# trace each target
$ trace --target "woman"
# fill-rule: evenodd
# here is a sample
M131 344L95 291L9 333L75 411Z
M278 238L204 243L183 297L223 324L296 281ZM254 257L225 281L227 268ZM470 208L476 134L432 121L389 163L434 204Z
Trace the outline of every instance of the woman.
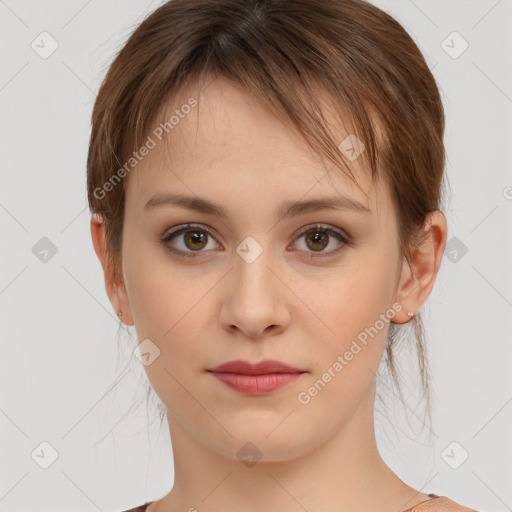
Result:
M419 358L419 370L428 403L428 377L419 311L433 289L446 243L447 225L440 207L445 158L443 109L437 85L417 46L399 23L375 6L361 0L170 0L139 25L111 65L94 105L88 164L88 192L93 243L104 270L107 294L121 321L136 328L140 355L150 382L165 408L173 447L175 478L170 493L131 511L163 512L180 511L381 511L471 510L446 497L418 491L405 483L385 464L377 448L373 426L377 370L383 359L398 383L393 355L402 325L413 321Z

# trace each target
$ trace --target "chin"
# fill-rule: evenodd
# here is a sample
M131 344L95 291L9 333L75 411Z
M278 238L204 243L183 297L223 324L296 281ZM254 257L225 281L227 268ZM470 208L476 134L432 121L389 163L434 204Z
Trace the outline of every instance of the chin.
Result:
M224 432L219 436L207 436L207 444L210 449L229 459L238 460L250 467L257 463L272 462L285 462L301 457L314 450L319 440L316 436L308 437L305 432L302 438L296 428L284 427L284 425L278 426L283 416L277 422L273 421L271 425L263 425L261 421L257 428L254 424L246 423L235 425L225 425L232 437Z

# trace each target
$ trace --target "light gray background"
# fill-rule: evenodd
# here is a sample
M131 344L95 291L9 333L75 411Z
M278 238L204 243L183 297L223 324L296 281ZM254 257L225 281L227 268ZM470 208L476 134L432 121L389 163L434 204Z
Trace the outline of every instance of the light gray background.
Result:
M73 1L0 0L1 65L0 70L0 229L0 335L0 511L119 511L162 496L172 487L172 458L166 422L161 434L155 427L147 434L147 418L156 412L143 406L128 414L145 382L141 365L124 366L136 340L124 335L121 341L126 348L118 365L117 320L105 293L102 272L91 243L85 189L85 167L92 105L106 68L133 28L162 2L143 0ZM447 116L447 173L451 186L448 209L449 240L456 236L469 250L454 263L446 254L433 294L424 308L434 383L433 447L416 435L420 425L397 416L394 428L378 415L378 444L386 461L405 482L425 492L437 492L481 511L512 511L512 385L511 381L512 275L512 175L511 171L512 71L511 61L512 0L402 0L374 2L397 18L418 42L441 88ZM44 60L30 46L46 30L60 45L53 54ZM58 250L45 264L31 250L42 237L48 237ZM461 46L451 33L456 30L470 45L457 59L452 56ZM461 458L462 449L470 455L456 470L448 465ZM46 470L39 465L48 461L53 449L59 456ZM454 451L443 451L456 440Z

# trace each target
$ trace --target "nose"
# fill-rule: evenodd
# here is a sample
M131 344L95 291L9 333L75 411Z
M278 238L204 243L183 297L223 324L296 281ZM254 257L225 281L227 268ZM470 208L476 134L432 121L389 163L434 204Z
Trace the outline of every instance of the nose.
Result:
M236 254L234 267L225 279L223 302L220 317L220 321L223 328L233 333L239 332L251 339L260 339L267 334L277 334L285 330L290 321L291 317L288 299L290 292L278 276L279 272L272 268L272 264L265 251L254 261L249 263Z

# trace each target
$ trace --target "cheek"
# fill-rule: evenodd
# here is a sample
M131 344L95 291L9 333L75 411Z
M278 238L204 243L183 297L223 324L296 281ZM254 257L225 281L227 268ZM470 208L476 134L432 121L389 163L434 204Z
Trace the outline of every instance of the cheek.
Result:
M325 274L320 275L314 280L297 280L295 290L297 294L310 309L309 315L313 314L316 319L309 324L321 329L321 337L332 347L340 350L339 340L349 341L360 332L374 324L392 305L394 291L395 275L389 272L389 268L395 268L395 263L389 255L381 252L378 258L357 256L358 264L344 263L343 267L337 267L326 269ZM303 308L306 315L306 308Z
M204 294L203 286L198 283L185 283L178 275L171 273L163 276L156 269L142 271L136 278L132 278L130 283L131 297L130 301L138 332L146 337L153 337L160 340L164 343L170 343L174 337L186 327L190 329L195 324L190 322L190 319L198 314L202 307L201 298ZM189 330L190 339L194 339L194 332Z
M311 326L308 338L314 339L316 343L309 349L313 365L311 374L298 391L302 393L298 398L303 410L316 417L331 417L336 425L348 420L367 395L375 381L375 375L381 362L389 328L389 321L394 315L391 305L393 280L384 272L385 267L362 265L358 267L347 267L337 274L326 286L314 293L310 293L306 303L315 305L317 314L325 325L315 322L302 322Z
M146 257L141 250L125 260L125 265L132 312L139 342L148 338L160 349L161 362L169 369L179 368L182 364L191 371L199 351L205 349L198 343L205 338L204 327L204 319L209 318L206 310L209 305L208 291L215 283L214 278L205 280L204 273L185 272L176 265L172 265L159 255L157 259L149 253Z
M176 267L157 265L135 265L130 268L127 262L127 275L129 277L130 300L138 341L149 339L159 350L153 349L158 356L149 364L144 367L152 388L169 410L184 420L187 416L191 422L190 429L204 421L204 411L190 406L190 397L187 391L191 389L194 376L201 377L204 364L209 358L205 352L205 323L200 320L207 318L206 308L208 303L206 292L213 284L207 285L199 276L192 280L185 279Z
M335 402L340 405L339 413L356 406L361 397L373 382L382 358L389 329L389 321L395 316L392 307L395 276L389 269L395 268L395 256L392 251L382 248L378 251L373 248L357 254L357 262L348 262L341 267L329 269L315 287L303 287L300 292L306 304L310 305L318 318L312 322L302 319L303 324L309 326L308 338L318 341L311 349L314 372L307 384L312 385L317 382L322 395L318 402L319 407Z
M177 314L183 316L188 295L193 295L193 290L187 293L190 288L182 285L182 279L176 266L170 265L166 258L165 251L161 248L156 247L154 242L142 239L138 241L135 236L128 233L125 239L123 262L127 283L130 305L137 330L140 339L153 337L160 338L177 323Z

